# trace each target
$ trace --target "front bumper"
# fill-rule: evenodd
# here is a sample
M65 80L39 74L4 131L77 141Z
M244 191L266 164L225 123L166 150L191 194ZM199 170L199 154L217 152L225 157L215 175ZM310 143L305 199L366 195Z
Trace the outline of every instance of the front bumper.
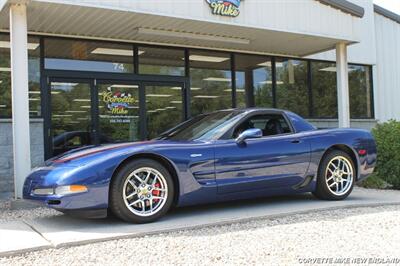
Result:
M77 179L72 177L64 178L54 178L54 169L41 168L34 171L26 178L23 189L23 198L27 200L43 206L49 207L65 213L74 214L81 216L93 218L107 217L108 199L108 185L104 184L87 183L83 184L88 188L86 192L77 193L75 194L59 195L55 194L47 195L38 195L33 193L34 190L38 188L55 188L59 186L72 185ZM63 176L59 171L58 175L62 177Z

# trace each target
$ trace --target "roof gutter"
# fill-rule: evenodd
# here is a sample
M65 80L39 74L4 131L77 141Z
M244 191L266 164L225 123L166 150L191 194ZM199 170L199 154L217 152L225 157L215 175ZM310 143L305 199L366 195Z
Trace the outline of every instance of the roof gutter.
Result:
M374 12L375 12L398 23L400 23L400 15L399 15L377 5L374 5Z
M337 9L345 13L347 13L353 16L361 18L363 17L365 12L364 8L360 6L346 0L316 0L323 4L330 6L333 8Z

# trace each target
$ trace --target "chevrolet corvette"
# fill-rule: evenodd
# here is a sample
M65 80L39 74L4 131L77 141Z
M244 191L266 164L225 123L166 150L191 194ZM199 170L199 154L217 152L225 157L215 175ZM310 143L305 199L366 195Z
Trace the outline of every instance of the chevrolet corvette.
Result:
M351 192L355 182L362 180L372 173L376 162L376 146L373 137L368 130L344 128L332 129L318 129L299 116L289 111L274 109L251 108L218 111L198 116L180 124L150 141L110 144L80 148L60 155L45 162L44 166L34 169L26 179L23 188L23 198L37 202L65 213L94 218L106 217L110 212L126 222L141 223L152 222L162 217L173 207L193 205L250 198L310 192L320 199L329 200L344 200Z

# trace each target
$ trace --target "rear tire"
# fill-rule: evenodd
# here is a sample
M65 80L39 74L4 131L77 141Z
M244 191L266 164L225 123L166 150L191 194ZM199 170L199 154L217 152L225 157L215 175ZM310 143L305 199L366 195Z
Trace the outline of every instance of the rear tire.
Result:
M148 159L138 159L125 164L114 176L110 186L110 200L109 205L112 212L121 219L128 222L139 223L146 223L155 221L165 215L172 206L174 194L174 186L172 176L163 165L156 161Z
M348 197L354 187L354 183L356 174L354 163L351 157L345 152L338 150L334 150L327 153L322 160L319 167L318 171L316 191L313 192L314 196L320 199L327 200L342 200Z

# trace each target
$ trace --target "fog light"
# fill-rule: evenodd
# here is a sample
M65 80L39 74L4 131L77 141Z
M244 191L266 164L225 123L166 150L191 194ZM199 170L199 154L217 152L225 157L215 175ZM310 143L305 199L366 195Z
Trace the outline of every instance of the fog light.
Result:
M54 193L54 189L52 188L36 188L38 189L34 189L33 192L36 195L53 195Z
M83 185L70 185L68 186L62 186L56 187L55 192L55 194L60 195L72 194L77 193L87 192L87 187Z

